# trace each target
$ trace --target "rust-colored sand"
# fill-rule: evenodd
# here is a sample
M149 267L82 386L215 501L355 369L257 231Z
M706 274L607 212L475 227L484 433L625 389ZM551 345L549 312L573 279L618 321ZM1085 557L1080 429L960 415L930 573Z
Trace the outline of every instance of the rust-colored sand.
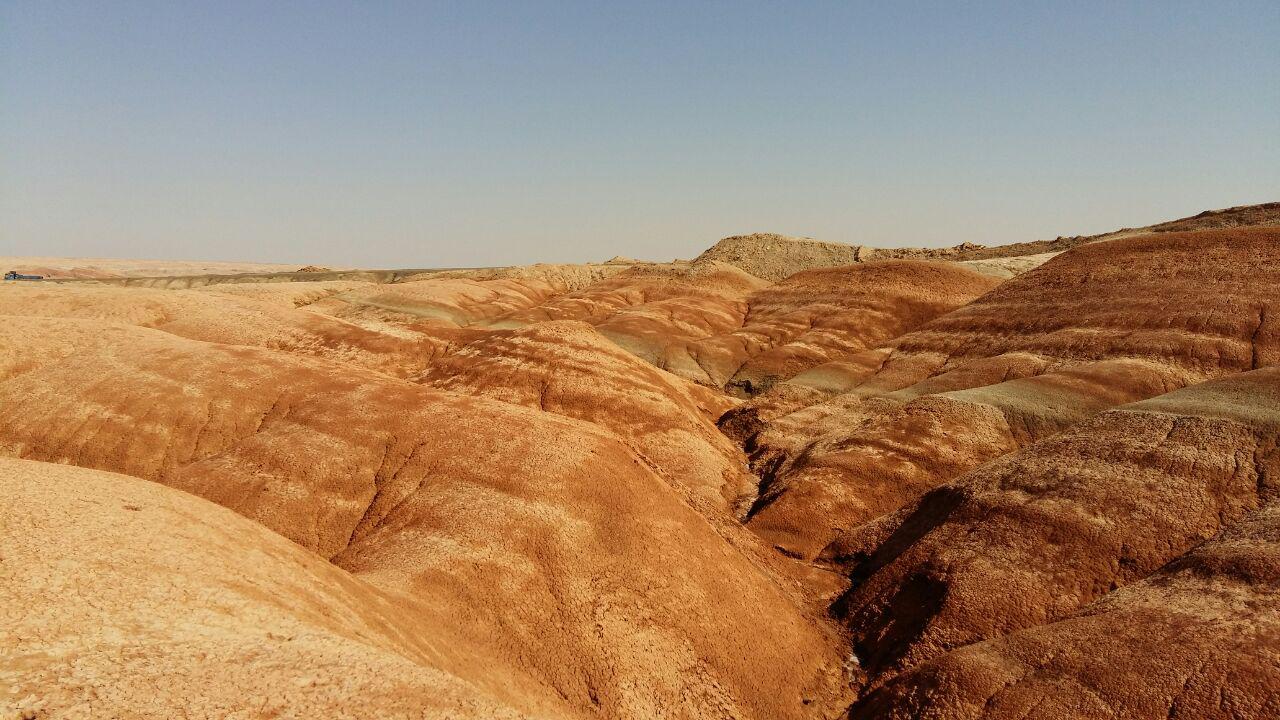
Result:
M17 718L861 718L1214 718L1243 720L1280 714L1280 234L1274 204L1217 211L1137 230L996 248L878 249L769 235L727 237L696 260L453 270L332 271L300 264L242 276L206 275L0 283L0 719ZM108 268L70 261L67 274L109 275ZM162 266L119 262L120 275Z

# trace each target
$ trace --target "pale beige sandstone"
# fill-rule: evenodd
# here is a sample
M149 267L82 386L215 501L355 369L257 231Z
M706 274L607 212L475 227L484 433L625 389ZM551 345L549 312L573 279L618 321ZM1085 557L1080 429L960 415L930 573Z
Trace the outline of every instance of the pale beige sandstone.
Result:
M869 258L873 252L872 248L769 233L757 233L749 235L727 237L719 241L696 258L694 263L722 263L737 267L752 275L775 283L804 270L849 265Z
M358 718L362 717L413 718L569 717L568 708L548 698L512 705L432 663L436 645L448 635L423 636L392 599L256 523L199 498L160 485L122 475L61 465L0 458L0 712L2 717L77 718Z
M10 283L0 286L0 315L79 319L126 323L159 330L182 337L231 345L255 346L348 363L402 377L421 371L432 357L446 349L449 340L394 328L386 332L308 311L310 307L294 307L321 292L326 298L347 291L344 284L314 283L280 283L219 286L190 290L166 290L146 288L30 283Z
M159 276L278 272L290 272L297 269L298 265L267 263L213 261L174 261L106 258L78 258L19 256L0 256L0 272L14 270L27 274L41 274L49 277L82 278L150 277Z

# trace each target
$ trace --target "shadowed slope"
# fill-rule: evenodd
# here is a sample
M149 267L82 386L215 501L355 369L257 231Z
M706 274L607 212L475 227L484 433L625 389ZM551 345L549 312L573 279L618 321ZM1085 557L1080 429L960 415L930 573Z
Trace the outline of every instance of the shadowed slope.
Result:
M854 568L855 585L836 607L854 633L858 654L873 677L934 658L949 649L1063 618L1118 587L1146 577L1201 542L1227 530L1276 496L1280 474L1280 368L1268 368L1192 387L1107 412L1014 455L986 465L925 496L914 509L893 521L897 528L866 551Z
M1035 717L1050 720L1087 717L1198 718L1227 720L1276 717L1280 712L1280 563L1280 511L1273 498L1268 505L1143 581L1114 592L1066 619L953 651L896 678L852 708L851 717L860 720L967 720Z

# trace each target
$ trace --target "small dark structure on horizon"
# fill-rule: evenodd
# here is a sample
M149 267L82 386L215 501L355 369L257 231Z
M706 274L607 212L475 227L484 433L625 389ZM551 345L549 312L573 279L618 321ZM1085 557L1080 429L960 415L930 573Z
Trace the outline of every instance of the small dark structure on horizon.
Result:
M11 270L6 273L3 279L7 281L10 280L44 280L43 276L37 275L25 275Z

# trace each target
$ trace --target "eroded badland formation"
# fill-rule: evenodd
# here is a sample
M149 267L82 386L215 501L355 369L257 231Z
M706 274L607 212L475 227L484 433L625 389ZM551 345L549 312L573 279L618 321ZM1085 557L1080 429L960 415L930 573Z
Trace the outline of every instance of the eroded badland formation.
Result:
M4 283L0 297L0 710L5 718L1278 718L1280 703L1280 203L1223 210L1142 229L993 248L882 250L768 235L726 238L693 261L428 271L364 271L199 265L204 274L173 272L177 265L6 259L14 269L81 280Z

